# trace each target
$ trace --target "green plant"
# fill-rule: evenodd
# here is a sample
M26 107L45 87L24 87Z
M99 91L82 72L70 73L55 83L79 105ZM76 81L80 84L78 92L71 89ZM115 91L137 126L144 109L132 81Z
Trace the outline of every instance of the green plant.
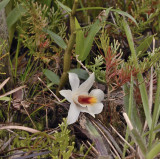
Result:
M68 43L67 47L64 54L63 65L63 72L61 77L60 80L59 86L57 90L57 94L59 94L59 92L62 88L66 82L67 81L67 77L68 77L67 73L70 69L71 61L71 54L75 41L75 37L76 39L75 33L74 33L76 28L75 27L75 15L78 3L78 0L75 0L73 4L72 10L67 8L67 11L70 13L70 29L71 33ZM61 6L65 9L66 9L66 5L65 7L63 4Z
M160 85L160 79L159 81L160 75L159 67L156 63L158 62L159 58L156 58L155 62L154 63L154 67L156 64L155 71L157 75L157 91L156 91L154 107L153 111L153 115L151 117L151 112L150 110L147 92L146 86L142 74L143 66L142 69L138 69L141 71L137 74L137 80L138 78L140 92L142 100L143 109L145 114L145 119L146 119L149 130L145 136L146 132L144 132L145 128L143 131L136 128L139 128L138 123L130 116L136 116L135 111L131 111L135 105L133 101L134 97L133 92L133 80L132 80L130 88L129 98L128 101L126 101L125 105L127 108L128 119L124 113L124 115L132 135L133 139L139 147L139 148L141 152L139 155L143 158L152 159L160 152L158 149L159 149L160 142L158 138L156 138L156 134L158 134L153 130L156 128L159 116L159 101L160 93L159 89ZM133 38L129 27L126 21L123 18L123 24L125 32L126 33L129 44L131 51L131 57L135 66L135 67L140 68L140 66L138 62L137 54L134 47ZM146 63L150 63L150 56L148 56L149 61L148 62L145 60L144 66ZM126 139L128 139L128 130L126 134ZM155 56L155 52L153 52L153 56ZM153 64L154 59L151 63ZM125 152L126 148L125 148L124 153L125 155ZM153 92L153 88L151 88L152 90ZM134 120L132 122L129 121ZM124 92L127 93L127 91ZM151 105L153 104L152 102ZM140 118L139 121L141 120Z
M18 130L8 134L8 132L6 131L2 131L1 129L0 137L6 136L9 135L13 140L13 142L11 144L11 148L16 151L17 147L19 150L19 148L24 150L27 152L33 152L31 151L41 152L45 151L47 152L45 156L46 157L50 155L51 157L55 159L57 158L58 159L62 158L69 159L71 155L74 148L74 142L72 142L69 133L70 135L70 131L67 127L66 119L65 118L61 124L59 124L60 131L56 131L51 135L49 135L45 132L41 132L37 130L21 126L19 126L21 131L18 131ZM34 133L33 135L30 135L27 131ZM15 128L17 127L13 128L13 129L17 129ZM38 157L40 155L39 153ZM12 129L11 127L9 128Z
M132 61L130 60L127 61L129 62L125 62L122 58L123 53L120 47L120 43L119 42L114 40L113 43L111 43L107 33L105 32L103 28L102 32L99 37L100 41L100 44L97 40L97 45L99 49L99 51L101 55L96 57L95 60L94 64L86 66L90 69L97 74L96 75L96 76L99 81L106 84L108 87L108 92L111 92L117 89L127 82L131 80L130 79L131 74L135 76L138 72L132 65Z
M71 158L77 156L84 158L103 157L97 155L104 155L109 158L110 151L115 158L125 158L132 154L142 158L153 159L160 151L160 147L159 132L160 128L159 119L160 110L159 106L160 100L160 68L159 64L160 54L160 49L156 45L159 39L160 17L160 6L156 0L145 0L124 1L116 0L112 1L104 0L106 1L91 0L88 2L84 0L20 0L16 1L12 0L2 0L0 3L0 12L5 9L6 16L3 17L7 23L9 34L9 46L6 39L2 39L2 43L0 43L0 62L1 62L10 51L10 61L14 82L13 89L5 85L9 79L3 80L0 86L0 119L3 124L8 124L10 125L0 127L1 141L5 144L0 144L0 148L8 155L17 153L17 148L32 155L47 151L43 157L62 158ZM67 114L68 102L63 103L54 93L57 88L57 94L66 83L65 92L69 88L67 81L69 71L76 74L80 79L77 83L81 82L87 79L90 73L94 71L97 83L93 86L104 90L105 96L103 102L104 108L102 113L93 118L82 112L80 117L76 124L68 127L65 120L57 127L59 122ZM73 140L70 136L70 128L84 134L85 138L80 138L76 133L75 137L78 142L74 145ZM30 133L23 131L24 126L13 126L12 123L24 124L26 126L34 126L37 130L29 131ZM117 140L117 136L113 132L112 124L126 140ZM1 70L6 67L0 63L0 72L2 78L7 71ZM25 87L16 88L23 82L28 86L22 91L14 92ZM79 152L79 143L85 145L84 151ZM123 112L127 125L122 118L121 112ZM72 113L69 119L73 119ZM32 154L32 150L38 151ZM124 106L122 103L122 98L123 96ZM122 94L122 87L125 94ZM79 107L78 102L76 102L78 109ZM22 131L16 130L12 130L17 128ZM9 142L10 146L5 147ZM154 46L151 50L152 42ZM6 44L10 47L6 49ZM117 104L117 99L121 102ZM3 132L3 128L8 130ZM37 131L42 129L44 132ZM73 93L73 102L75 102ZM80 93L80 99L83 99ZM36 132L33 136L30 134ZM38 159L43 156L37 156ZM27 101L29 105L25 104ZM17 104L18 108L14 105Z
M104 62L104 59L102 55L100 55L94 58L94 63L90 65L87 65L87 68L91 70L93 71L91 72L95 72L95 73L97 80L103 83L106 83L105 76L106 70L105 72L105 67L103 66Z
M84 32L80 26L76 18L76 21L75 19L76 31L76 46L75 51L76 55L80 56L77 58L82 61L84 61L86 59L90 52L94 38L101 28L102 28L103 24L108 16L109 12L111 8L107 9L106 11L102 11L99 15L99 16L95 23L91 26L89 31L87 35L87 37L85 37Z
M74 148L74 142L71 142L69 135L70 131L67 127L67 123L66 119L64 119L62 124L59 124L60 129L61 131L59 132L55 132L54 135L55 139L52 143L50 149L52 153L50 154L53 158L54 159L58 159L62 158L69 159L71 156L72 152Z
M43 27L44 28L48 25L47 18L45 15L47 11L47 7L45 5L42 9L42 6L37 3L26 1L21 5L26 9L27 12L23 15L23 19L25 20L21 20L21 25L17 28L19 28L20 36L22 40L21 40L25 47L26 47L30 50L30 54L33 53L36 55L35 53L41 51L41 50L43 46L41 46L47 39L46 40L46 35L43 31ZM45 47L49 45L49 42L47 42Z
M7 45L5 41L3 41L2 45L0 42L0 62L1 60L0 65L0 75L3 75L7 73L3 72L2 73L4 65L2 61L3 61L3 57L4 59L7 55L8 57L8 53L2 54L4 53L4 49L5 51L7 46L5 45Z
M6 6L9 2L11 0L4 0L0 2L0 10L6 7Z

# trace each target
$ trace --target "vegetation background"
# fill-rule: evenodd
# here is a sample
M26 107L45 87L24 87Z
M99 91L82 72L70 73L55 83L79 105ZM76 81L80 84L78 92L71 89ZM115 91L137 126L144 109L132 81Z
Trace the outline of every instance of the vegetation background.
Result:
M159 63L160 57L160 0L126 0L122 1L118 0L89 0L0 0L0 113L0 158L7 158L21 159L30 158L51 158L58 159L62 158L66 159L71 158L116 158L147 159L160 158L160 143L159 134L160 126L159 122L160 110L160 67ZM69 89L68 78L68 72L76 73L82 81L86 80L91 72L95 72L96 82L93 87L102 89L105 93L104 106L103 112L94 118L87 114L83 113L77 122L68 126L65 119L68 113L69 103L62 98L59 94L60 89Z

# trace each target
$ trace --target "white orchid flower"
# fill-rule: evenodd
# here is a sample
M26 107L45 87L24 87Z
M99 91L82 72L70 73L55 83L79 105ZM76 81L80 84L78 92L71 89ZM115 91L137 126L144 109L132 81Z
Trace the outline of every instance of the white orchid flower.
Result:
M103 104L101 102L104 98L104 94L102 90L98 89L93 89L89 94L88 92L92 86L95 80L95 76L93 72L88 79L80 85L80 81L76 73L69 73L69 80L71 87L72 90L61 90L60 93L63 96L71 103L68 114L67 121L68 124L71 124L77 121L80 112L86 112L95 117L95 114L97 114L101 113L103 108Z

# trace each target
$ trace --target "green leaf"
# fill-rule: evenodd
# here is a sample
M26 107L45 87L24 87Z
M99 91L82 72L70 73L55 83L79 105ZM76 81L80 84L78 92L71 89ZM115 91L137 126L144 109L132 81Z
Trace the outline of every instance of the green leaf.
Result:
M84 33L80 25L79 24L77 19L75 18L76 33L76 43L75 52L77 56L78 54L81 58L82 54L81 56L82 50L82 49L84 46Z
M146 38L142 41L144 42L141 42L139 46L136 48L136 53L138 54L141 50L141 54L142 54L147 51L147 50L150 46L154 36L152 34L151 36L145 37Z
M0 101L11 101L11 98L9 97L2 97L1 99L0 97Z
M8 28L11 28L13 24L14 24L26 13L26 9L21 5L16 6L12 11L11 11L7 17L7 24Z
M68 7L61 3L60 1L56 0L57 4L68 13L70 14L72 10Z
M133 40L132 34L129 26L125 19L126 18L123 18L122 23L122 24L124 28L125 34L126 34L129 45L131 52L131 57L136 61L137 60L136 53ZM139 63L136 63L136 67L138 67L137 64Z
M77 45L76 48L76 54L79 55L78 59L82 61L84 61L87 57L88 56L90 51L92 47L92 45L94 38L97 33L101 28L102 27L102 23L107 19L102 16L102 20L101 22L98 18L96 21L91 27L86 38L84 38L84 34L77 20L75 20L76 28L77 29L81 30L79 31L77 31L76 44ZM119 10L113 9L112 10L112 6L111 8L107 8L105 12L106 12L106 18L111 10L112 11L119 13L117 14L119 14L129 17L131 19L137 24L135 20L132 16L125 12ZM90 9L89 7L88 9Z
M53 72L47 69L44 69L43 72L48 79L53 83L58 85L60 80L58 75L57 75Z
M4 1L0 2L0 12L2 8L3 10L4 6L5 8L6 6L9 2L11 0L2 0Z
M105 12L106 12L106 15L105 16L101 16L102 19L101 20L97 19L96 21L91 27L86 38L84 38L84 46L80 55L79 60L84 61L87 57L89 55L90 51L91 50L95 35L97 34L102 27L103 22L105 22L106 18L107 16L108 18L108 14L111 9L112 8L108 8Z
M75 73L76 73L80 79L82 79L86 80L89 76L87 72L84 70L79 68L77 69L72 69L68 72Z
M78 58L79 60L84 61L87 57L89 54L92 47L92 44L94 40L95 35L96 35L101 28L102 27L101 24L100 20L98 18L95 23L91 26L90 30L86 38L84 38L84 47L82 48L82 52L81 52L79 57Z
M153 121L152 125L153 123L153 127L154 129L157 124L158 118L159 120L160 108L160 68L157 68L157 89L155 97L155 101L153 115Z
M129 100L128 112L127 113L130 120L131 120L131 112L133 105L133 77L131 74L131 82L130 87Z
M154 129L155 134L156 132L160 132L160 124L158 124ZM146 133L149 134L151 132L149 131Z
M82 49L81 47L81 52L79 52L79 56L80 55L78 58L79 60L84 61L87 57L89 54L92 47L92 45L94 38L97 33L101 28L100 22L98 19L91 27L87 37L83 39L85 40L83 42L84 44Z
M121 149L118 144L116 140L117 139L113 137L108 130L102 123L98 121L94 121L94 123L92 120L92 124L93 122L95 126L99 131L100 129L100 132L103 132L103 135L101 134L103 136L108 138L112 143L112 144L115 148L118 153L122 156L122 152Z
M111 11L116 12L121 15L124 16L128 17L129 18L138 26L137 22L136 21L131 15L126 12L116 9L111 9Z
M146 157L146 159L154 159L158 154L159 152L160 154L160 142L154 146L148 153Z
M128 112L129 108L129 88L126 83L123 85L123 90L125 94L124 98L123 96L124 107L126 114Z
M91 10L105 10L107 8L101 7L88 7L84 8L80 8L75 11L78 11Z
M63 38L51 31L47 29L44 29L44 32L48 33L52 40L54 40L55 43L62 48L65 49L67 48L67 46L63 39Z
M111 8L106 8L105 13L106 11L106 15L107 17L109 13L113 7L109 7Z
M139 130L140 133L142 130L142 125L141 120L138 114L136 105L135 100L132 99L134 99L133 90L133 76L131 76L130 88L129 99L128 113L127 114L130 120L131 120L134 127L135 128Z
M150 113L148 99L147 91L146 88L143 77L141 73L138 73L137 76L139 84L139 87L140 91L143 104L143 108L145 113L146 118L149 128L151 128L152 120Z
M154 133L154 130L157 125L157 122L159 118L160 110L160 68L157 68L157 89L155 97L155 101L153 115L152 119L154 120L152 120L151 133L150 131L149 146L151 147L156 135L156 133Z
M146 155L147 151L146 144L143 139L141 135L138 133L136 129L132 129L131 132L132 136L139 147L144 156Z
M149 129L151 129L152 119L150 113L148 99L147 91L146 88L143 77L141 72L140 71L137 75L139 86L140 91L143 105L143 107L145 114L148 126L149 126ZM127 38L131 52L131 57L133 60L135 67L135 68L140 70L139 67L138 61L136 53L134 46L134 44L132 34L130 29L129 26L124 18L123 19L122 24L124 28Z
M127 86L127 84L123 85L125 86L123 87L126 92L124 93L127 94L128 94L127 91L129 92L129 95L127 95L127 99L128 98L127 100L125 96L124 99L125 108L128 110L126 112L130 120L132 119L132 108L134 107L133 104L133 76L131 75L130 90L129 89ZM125 156L128 145L125 143L124 145L123 154L123 158L125 158ZM125 138L126 141L128 141L129 135L129 130L128 126L127 126Z
M138 114L136 106L135 101L133 101L133 105L131 109L131 119L133 126L133 127L137 128L140 133L142 129L142 124ZM125 112L128 114L127 112L129 111L129 89L127 85L128 84L124 84L123 86L123 90L125 94L124 98L123 96L124 104Z
M94 146L98 149L97 150L99 153L104 155L104 156L108 155L108 151L106 145L105 145L106 143L106 139L105 141L100 130L99 132L99 128L96 127L95 122L94 124L91 120L90 122L90 119L86 118L85 129L87 136L89 136L95 144Z
M85 7L87 8L83 8L77 9L77 11L90 10L95 10L96 9L101 10L105 10L105 8L107 12L109 8L110 12L111 11L115 12L123 16L125 16L129 18L138 26L137 22L136 21L131 15L126 12L122 11L118 9L112 9L112 7L108 8L100 7Z

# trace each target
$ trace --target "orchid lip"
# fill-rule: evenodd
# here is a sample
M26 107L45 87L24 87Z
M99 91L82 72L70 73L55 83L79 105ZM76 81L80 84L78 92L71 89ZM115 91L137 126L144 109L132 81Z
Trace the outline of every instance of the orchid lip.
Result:
M80 95L78 97L78 102L83 105L83 104L86 105L92 105L96 103L97 103L97 99L96 98L92 96Z

